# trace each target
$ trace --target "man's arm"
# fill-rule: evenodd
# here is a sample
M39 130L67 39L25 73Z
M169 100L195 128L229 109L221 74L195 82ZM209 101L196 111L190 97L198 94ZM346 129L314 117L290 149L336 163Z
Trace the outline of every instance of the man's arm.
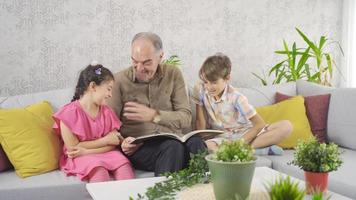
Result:
M188 95L187 94L186 87L181 71L177 68L174 73L175 73L174 78L174 87L172 95L171 94L172 99L171 99L173 106L174 111L168 111L158 110L158 113L160 117L160 120L156 123L163 126L171 127L174 127L175 129L179 129L192 126L191 125L191 112Z

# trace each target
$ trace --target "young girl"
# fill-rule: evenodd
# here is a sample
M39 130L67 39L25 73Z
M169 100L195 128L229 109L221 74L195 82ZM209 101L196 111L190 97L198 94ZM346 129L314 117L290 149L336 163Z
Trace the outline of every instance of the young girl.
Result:
M101 65L91 64L81 71L72 102L63 106L60 110L53 115L55 121L54 128L55 132L60 135L64 143L63 149L63 153L60 159L60 169L68 175L76 175L82 180L93 182L109 181L111 172L116 180L130 179L135 177L129 161L117 148L123 139L118 131L120 127L121 123L113 112L106 104L106 100L111 97L114 77L112 73L106 68Z
M274 154L279 155L283 153L283 149L273 144L277 144L287 137L291 133L292 129L291 123L285 120L268 125L264 121L256 111L253 106L249 104L247 98L236 89L228 83L230 79L231 67L231 62L229 58L221 53L207 58L203 64L199 72L200 79L204 82L196 85L193 92L192 98L196 105L196 129L205 129L208 124L209 128L224 130L225 133L213 139L205 141L209 150L216 151L223 140L234 140L242 138L256 149L255 153L261 155ZM205 112L209 121L207 123L205 119Z

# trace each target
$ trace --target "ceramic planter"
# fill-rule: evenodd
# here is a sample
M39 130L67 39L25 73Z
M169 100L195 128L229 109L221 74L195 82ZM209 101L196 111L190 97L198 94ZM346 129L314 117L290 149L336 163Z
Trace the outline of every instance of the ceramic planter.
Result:
M314 192L312 191L316 191L318 190L324 192L326 191L328 183L328 172L312 172L304 171L305 177L306 188L307 194L310 194Z
M250 189L252 180L254 173L255 168L256 160L248 162L243 163L237 162L227 162L217 161L212 159L212 155L205 156L206 157L211 175L214 190L215 198L218 200L235 199L235 195L240 197L242 199L246 199L250 193Z

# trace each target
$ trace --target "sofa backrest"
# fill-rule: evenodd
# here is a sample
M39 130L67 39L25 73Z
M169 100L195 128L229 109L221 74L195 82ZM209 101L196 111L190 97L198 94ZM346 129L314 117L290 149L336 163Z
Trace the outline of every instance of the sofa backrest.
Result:
M238 89L242 94L246 96L250 104L256 107L274 104L275 102L275 96L276 92L280 92L286 94L286 95L295 96L296 94L296 83L294 82L288 82L290 83L276 84L278 85L263 86L247 88L238 88Z
M0 108L17 108L22 107L42 101L49 101L53 107L55 112L59 107L60 107L67 103L69 103L74 93L74 89L70 88L66 88L68 89L62 89L54 90L43 92L29 94L21 95L6 97L1 97L0 100Z
M354 106L354 102L356 102L356 88L335 88L322 86L317 84L304 81L297 81L297 90L298 94L305 96L324 94L330 93L331 94L329 106L327 128L327 134L328 140L346 148L356 149L356 106Z

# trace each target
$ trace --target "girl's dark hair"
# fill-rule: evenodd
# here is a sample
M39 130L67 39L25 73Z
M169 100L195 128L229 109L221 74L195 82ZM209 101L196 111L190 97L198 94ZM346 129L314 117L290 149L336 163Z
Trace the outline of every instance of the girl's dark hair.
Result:
M225 55L221 53L216 53L216 54L207 58L204 62L199 72L199 75L202 80L207 79L205 80L212 81L216 81L221 78L224 79L231 73L231 62L228 56Z
M104 82L114 80L114 77L111 71L100 64L96 64L98 65L89 65L84 69L80 72L79 78L75 89L75 93L71 101L73 102L74 101L80 99L80 98L88 88L90 83L93 82L97 85L99 85L103 83Z

